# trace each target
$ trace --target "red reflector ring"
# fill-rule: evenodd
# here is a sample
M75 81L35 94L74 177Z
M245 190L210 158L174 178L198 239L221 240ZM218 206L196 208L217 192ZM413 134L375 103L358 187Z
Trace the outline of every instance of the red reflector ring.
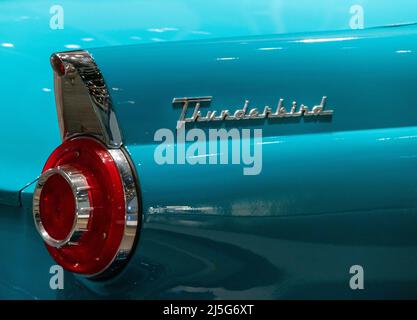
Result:
M134 176L126 157L120 149L108 150L100 143L90 138L78 138L73 140L66 141L53 152L47 161L34 191L33 212L36 226L49 252L56 261L66 269L70 271L90 276L98 275L109 269L113 270L124 262L133 248L138 222L138 200Z
M65 65L63 61L60 59L58 55L54 54L53 54L50 59L50 62L53 69L59 76L61 76L65 75L66 71Z

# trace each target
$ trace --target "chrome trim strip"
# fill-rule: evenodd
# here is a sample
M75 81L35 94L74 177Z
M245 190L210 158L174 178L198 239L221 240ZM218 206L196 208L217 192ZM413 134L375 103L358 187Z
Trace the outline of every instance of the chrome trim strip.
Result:
M111 98L103 77L92 57L87 51L72 51L68 52L56 53L51 56L51 62L54 72L54 77L55 93L58 117L61 131L62 139L65 140L78 135L88 134L94 136L100 140L109 148L119 148L122 144L122 139L116 116L113 110ZM63 64L63 69L59 69L59 63Z
M138 234L140 201L139 198L136 175L133 167L130 163L127 155L123 147L116 149L108 149L109 152L117 167L123 186L125 205L125 223L124 234L120 244L118 250L113 259L104 269L95 274L85 276L86 278L99 280L113 275L122 269L122 267L126 264L131 253L135 246ZM90 139L94 139L91 136Z
M135 175L125 154L122 149L110 149L109 151L118 169L124 189L125 207L125 225L124 234L117 253L112 262L104 271L99 274L101 276L111 274L127 261L127 259L133 249L138 230L139 218L139 199L137 191Z

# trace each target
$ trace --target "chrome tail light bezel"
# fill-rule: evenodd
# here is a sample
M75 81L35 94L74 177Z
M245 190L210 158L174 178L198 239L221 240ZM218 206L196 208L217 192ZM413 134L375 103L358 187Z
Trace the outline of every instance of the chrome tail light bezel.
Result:
M141 202L136 172L127 152L123 146L122 136L113 107L110 95L103 77L93 58L89 52L79 50L70 52L54 53L51 57L51 64L54 71L54 81L56 105L62 140L65 141L88 137L97 141L104 145L116 164L122 182L125 202L125 222L123 238L118 250L110 264L105 268L96 274L86 276L92 279L106 278L113 275L122 269L130 257L136 245L141 221ZM44 242L53 247L58 248L68 245L77 240L82 234L89 210L90 204L86 202L86 196L82 190L87 190L88 186L82 178L82 173L80 180L74 181L75 168L57 167L44 172L39 178L35 188L33 199L33 215L36 227ZM73 227L70 234L63 240L54 239L47 233L41 222L39 201L43 186L49 177L56 174L61 175L71 186L76 204L76 210Z

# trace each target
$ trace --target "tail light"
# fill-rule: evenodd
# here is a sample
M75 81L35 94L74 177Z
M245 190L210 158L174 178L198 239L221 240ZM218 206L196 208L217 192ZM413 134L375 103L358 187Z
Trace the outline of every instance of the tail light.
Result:
M131 167L122 149L109 149L95 139L83 137L67 140L52 153L45 165L34 192L33 209L36 227L44 241L49 252L54 259L67 270L89 276L103 275L108 272L113 271L126 261L133 247L137 230L138 214L138 201L135 181Z

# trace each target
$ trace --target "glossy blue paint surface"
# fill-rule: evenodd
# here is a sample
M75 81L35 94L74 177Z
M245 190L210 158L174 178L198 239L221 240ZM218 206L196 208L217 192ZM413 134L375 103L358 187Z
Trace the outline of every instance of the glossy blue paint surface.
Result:
M0 54L2 71L0 77L2 121L0 127L0 135L6 139L0 160L0 202L15 205L19 204L18 192L36 178L46 158L60 142L53 93L52 72L48 62L50 54L58 51L150 43L221 38L225 37L318 32L316 31L348 30L353 15L350 11L353 5L361 5L365 11L364 28L370 28L387 25L417 22L415 15L417 2L409 0L385 1L374 0L342 1L322 0L313 1L305 0L280 0L234 1L158 0L118 1L116 6L113 1L100 1L99 5L94 1L74 1L64 0L59 3L64 11L64 29L50 29L50 21L53 16L50 10L55 3L48 1L7 1L0 2ZM8 119L18 119L18 125ZM29 153L32 161L26 161Z
M154 146L130 146L129 151L136 162L141 184L145 217L138 247L132 260L119 278L106 283L85 283L92 289L104 295L146 298L206 298L210 299L241 298L263 299L294 298L411 298L416 296L417 235L415 226L417 222L416 197L416 173L417 127L399 128L275 137L266 140L263 153L264 160L262 174L255 177L243 176L239 166L220 166L156 166L153 157ZM366 270L366 291L354 291L349 288L349 268L356 264L362 265ZM168 206L165 211L150 210Z
M91 50L112 91L112 97L127 148L138 172L143 202L144 221L138 247L130 263L119 278L104 284L85 283L98 293L114 295L121 290L130 297L188 298L388 298L416 296L417 223L417 130L415 124L417 95L415 88L417 81L417 27L411 26L363 31L229 39ZM171 104L173 97L214 95L211 110L238 109L247 98L260 108L276 103L283 94L311 106L327 94L334 116L326 121L289 120L249 121L187 125L187 131L193 128L263 128L263 167L259 176L243 176L242 165L157 165L153 156L158 143L153 141L156 130L164 127L174 131L180 111ZM359 292L349 288L349 267L360 263L367 271L367 290Z
M3 62L0 79L2 119L0 133L6 140L0 159L0 253L8 259L1 262L0 298L306 298L388 298L417 296L417 213L416 209L417 171L416 139L417 27L371 28L415 21L416 1L339 1L336 6L333 1L219 1L161 1L120 2L115 9L114 2L60 1L65 11L65 29L50 30L50 1L0 2L0 57ZM86 48L92 53L109 86L126 147L138 172L142 196L144 220L137 249L123 272L112 280L95 282L66 274L65 290L55 292L49 288L49 268L53 264L35 231L31 214L32 185L19 192L37 177L46 158L60 142L53 95L52 75L48 59L51 52ZM326 94L335 113L329 121L266 121L239 123L242 128L263 128L263 168L259 176L243 176L241 165L157 165L154 160L154 132L160 128L174 129L181 110L170 105L173 97L213 95L212 109L237 109L249 98L254 107L275 106L279 98L313 106ZM349 267L359 263L366 269L366 291L352 291L349 287ZM352 4L361 4L365 10L365 30L348 31Z
M242 108L246 99L250 101L250 108L257 108L262 112L265 106L269 106L275 111L279 99L284 98L287 111L294 100L311 108L318 103L324 95L328 97L328 109L335 109L332 119L320 119L316 121L302 118L216 123L204 126L218 128L222 126L254 128L263 128L263 137L395 127L413 126L417 117L415 85L417 81L417 26L379 28L367 31L298 34L298 35L233 38L216 40L143 45L96 49L89 50L101 68L110 89L126 145L153 143L154 132L160 128L174 129L182 108L171 106L174 97L189 97L214 96L211 108L202 107L201 111L229 109L233 111Z

